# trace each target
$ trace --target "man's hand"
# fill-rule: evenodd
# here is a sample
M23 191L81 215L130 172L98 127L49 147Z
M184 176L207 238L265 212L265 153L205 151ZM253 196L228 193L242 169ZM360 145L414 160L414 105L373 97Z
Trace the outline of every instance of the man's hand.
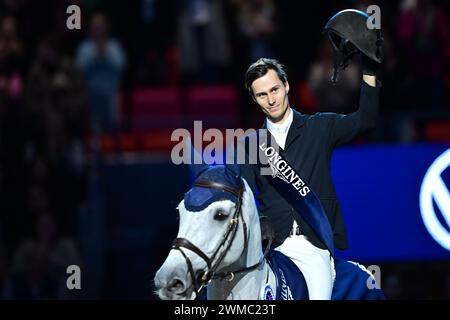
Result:
M376 76L372 76L363 74L363 81L367 83L369 86L376 87Z

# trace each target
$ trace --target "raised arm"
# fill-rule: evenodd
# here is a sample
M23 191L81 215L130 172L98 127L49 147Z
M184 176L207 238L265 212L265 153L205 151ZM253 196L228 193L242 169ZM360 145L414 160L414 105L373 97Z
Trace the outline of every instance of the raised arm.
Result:
M363 57L362 62L363 72L358 111L345 115L341 114L329 114L328 118L329 132L329 138L330 146L333 148L349 141L357 135L375 127L376 125L379 107L379 93L381 85L376 76L378 66L377 63Z

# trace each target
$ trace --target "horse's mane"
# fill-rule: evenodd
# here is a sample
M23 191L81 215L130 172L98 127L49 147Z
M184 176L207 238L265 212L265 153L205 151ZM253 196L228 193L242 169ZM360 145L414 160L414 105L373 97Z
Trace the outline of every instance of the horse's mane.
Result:
M248 245L250 245L249 250L259 250L262 256L261 237L261 233L259 216L254 196L252 191L247 182L242 178L244 182L244 188L245 188L243 197L242 210L243 217L246 221L250 233L250 237L254 237L254 241ZM255 263L255 261L247 261L247 265L251 265ZM249 259L252 255L248 255Z

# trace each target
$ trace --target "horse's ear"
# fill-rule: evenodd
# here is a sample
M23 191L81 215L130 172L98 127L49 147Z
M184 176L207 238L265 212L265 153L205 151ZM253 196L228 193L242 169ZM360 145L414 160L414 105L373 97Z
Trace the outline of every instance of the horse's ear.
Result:
M241 169L240 165L236 163L231 163L233 164L226 164L226 170L227 170L233 174L233 175L237 177L241 177Z
M239 164L238 165L239 162L237 149L232 146L232 145L227 148L225 158L226 167L225 165L226 170L234 176L239 177L241 177L241 168Z
M192 144L190 138L187 142L187 147L190 153L190 162L189 168L192 175L194 179L198 177L201 173L211 167L203 161L203 158L201 152L195 149L195 148Z
M203 172L207 170L210 166L206 164L191 164L190 167L189 167L193 177L195 179L200 176Z

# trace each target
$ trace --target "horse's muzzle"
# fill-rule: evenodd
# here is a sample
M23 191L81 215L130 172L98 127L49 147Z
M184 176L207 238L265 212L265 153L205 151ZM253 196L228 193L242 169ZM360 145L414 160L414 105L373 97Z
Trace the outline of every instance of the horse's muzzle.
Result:
M155 294L156 293L160 299L165 300L185 300L194 298L193 294L192 285L185 280L181 277L174 274L167 274L160 270L157 273L155 277L154 282L156 290Z

